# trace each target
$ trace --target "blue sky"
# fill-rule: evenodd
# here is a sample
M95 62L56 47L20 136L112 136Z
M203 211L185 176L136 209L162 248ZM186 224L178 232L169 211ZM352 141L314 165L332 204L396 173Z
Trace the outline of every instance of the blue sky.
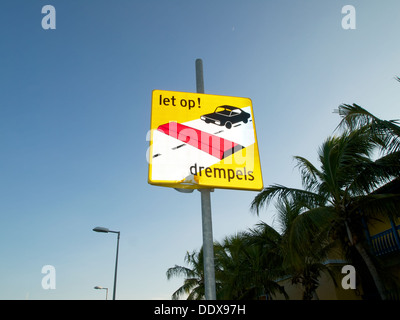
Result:
M167 280L165 275L167 268L183 263L185 252L200 248L202 242L201 227L200 193L182 194L172 189L148 185L146 154L149 143L146 138L150 123L151 93L153 89L195 92L195 59L203 58L205 93L252 98L264 182L265 186L275 183L300 187L299 173L294 167L293 156L301 155L315 162L317 148L334 130L340 119L332 111L342 103L357 103L383 119L399 119L400 84L393 78L400 75L400 45L398 41L400 3L396 0L331 1L303 0L196 1L60 0L3 0L0 5L0 227L0 299L104 299L104 292L92 289L97 285L113 288L116 235L92 232L93 227L102 226L121 231L117 299L168 299L181 283L183 279ZM257 192L226 190L216 190L211 194L214 240L254 226L260 219L273 224L273 206L256 217L248 209ZM56 10L56 30L44 30L41 25L43 5L52 4ZM349 4L356 8L356 30L342 29L342 7ZM44 290L41 285L44 265L54 265L56 272L56 290Z

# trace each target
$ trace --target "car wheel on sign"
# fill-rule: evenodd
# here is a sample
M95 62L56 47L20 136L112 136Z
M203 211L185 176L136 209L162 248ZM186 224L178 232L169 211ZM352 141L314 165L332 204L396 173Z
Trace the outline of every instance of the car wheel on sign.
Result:
M228 122L225 123L225 127L228 129L230 129L232 127L232 123L228 121Z

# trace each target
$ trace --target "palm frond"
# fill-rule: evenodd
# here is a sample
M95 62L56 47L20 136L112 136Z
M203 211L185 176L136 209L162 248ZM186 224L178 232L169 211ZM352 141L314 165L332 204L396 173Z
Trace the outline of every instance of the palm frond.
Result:
M167 279L169 280L174 277L180 277L182 276L187 278L192 277L196 275L196 272L193 270L183 266L175 265L175 266L168 269L166 273Z
M175 291L171 296L172 300L179 300L182 296L187 295L188 295L188 300L192 300L191 292L198 286L198 279L194 278L188 278L190 279L185 279L184 284Z
M298 263L299 256L301 260L305 256L309 256L313 254L317 254L321 250L316 250L316 246L326 245L325 241L330 228L330 222L334 219L335 215L334 209L331 207L318 207L309 210L298 216L292 223L289 231L287 235L287 242L289 257L294 263Z
M262 207L267 207L272 200L276 197L278 200L286 198L291 197L300 203L304 206L309 207L313 206L313 204L319 204L324 199L318 194L310 191L294 188L289 188L278 184L274 184L266 188L259 193L253 200L250 208L252 212L256 212L259 216L259 212Z
M387 153L395 152L400 150L400 128L398 120L382 120L372 114L363 108L356 104L350 105L344 104L339 106L338 113L343 118L336 129L340 128L345 129L347 128L353 131L364 127L368 129L375 144L380 146L381 150Z
M316 188L320 183L322 179L322 173L308 160L304 158L299 156L295 156L294 158L297 162L297 167L299 168L303 185L306 190L313 191L317 191Z
M400 176L400 152L395 152L384 156L374 161L370 161L359 165L360 170L358 175L354 177L353 181L348 186L346 191L351 195L358 196L362 195L362 194L366 195L374 191L379 188L383 185L390 182L395 178Z
M364 217L371 219L371 218L376 219L388 217L392 219L396 219L400 217L400 194L396 193L397 194L384 193L386 194L377 194L373 193L365 196L355 197L352 202L351 210L356 213L360 214Z
M371 123L372 121L377 119L376 117L365 109L360 106L356 104L351 105L347 104L343 104L339 106L338 111L339 115L343 118L335 130L339 128L349 128L350 130L354 130L361 127L365 126Z

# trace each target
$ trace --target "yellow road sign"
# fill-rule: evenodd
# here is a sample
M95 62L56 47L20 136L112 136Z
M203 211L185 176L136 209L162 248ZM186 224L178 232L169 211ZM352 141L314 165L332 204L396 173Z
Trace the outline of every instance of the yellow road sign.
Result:
M248 190L262 190L263 184L255 126L251 100L247 98L170 91L154 90L152 94L151 126L149 156L149 171L148 180L150 184L170 187L195 189L204 188L222 188Z

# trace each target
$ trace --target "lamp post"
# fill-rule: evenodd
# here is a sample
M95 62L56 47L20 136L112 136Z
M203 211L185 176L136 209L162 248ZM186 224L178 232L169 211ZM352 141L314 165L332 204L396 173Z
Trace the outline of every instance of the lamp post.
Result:
M100 286L95 286L94 289L102 289L106 290L106 301L108 297L108 288L104 288Z
M117 273L118 259L119 243L120 235L120 231L113 231L103 227L96 227L92 230L96 232L107 233L116 233L118 234L117 239L116 259L115 268L114 281L113 296L113 300L115 300L116 296L116 289Z

